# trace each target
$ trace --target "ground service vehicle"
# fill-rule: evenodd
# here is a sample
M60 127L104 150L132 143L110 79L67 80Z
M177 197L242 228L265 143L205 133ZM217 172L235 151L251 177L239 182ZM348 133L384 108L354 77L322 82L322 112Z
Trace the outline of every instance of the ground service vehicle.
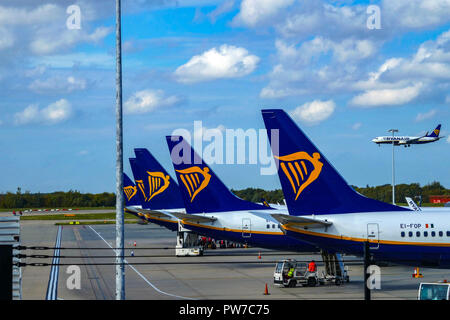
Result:
M279 285L286 287L295 287L298 283L304 286L316 286L318 283L323 284L323 281L319 277L317 272L308 272L308 263L298 262L293 259L288 259L286 260L278 261L275 268L274 277L274 284Z
M418 294L418 300L450 300L450 283L420 283Z
M274 276L274 285L281 285L285 287L295 287L298 283L304 286L315 286L318 284L323 285L327 283L332 283L339 285L344 282L349 282L349 278L347 268L344 264L340 254L330 254L322 250L322 258L324 262L324 270L312 272L308 272L308 264L303 262L298 262L293 259L289 259L278 261L275 267ZM293 268L292 272L289 271Z

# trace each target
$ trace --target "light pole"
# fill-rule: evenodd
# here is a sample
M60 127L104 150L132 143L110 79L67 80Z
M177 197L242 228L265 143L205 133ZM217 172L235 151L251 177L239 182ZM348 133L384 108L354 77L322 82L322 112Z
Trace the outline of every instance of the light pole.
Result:
M123 187L123 137L122 114L122 69L121 46L121 0L116 0L116 300L125 300L125 277L124 254L124 210Z
M395 173L394 156L394 151L395 145L394 140L393 138L392 141L392 202L395 206ZM392 137L394 138L394 134L400 130L396 129L391 129L387 131L390 132L392 132Z

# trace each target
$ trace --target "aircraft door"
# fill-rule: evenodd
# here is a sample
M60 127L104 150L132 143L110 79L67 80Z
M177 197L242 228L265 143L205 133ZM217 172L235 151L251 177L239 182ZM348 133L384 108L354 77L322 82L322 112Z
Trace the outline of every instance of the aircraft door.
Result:
M242 221L242 237L245 238L250 238L251 236L251 219L247 218L243 218Z
M370 248L374 249L378 249L379 245L379 225L376 223L368 223L367 226L367 238L369 242Z

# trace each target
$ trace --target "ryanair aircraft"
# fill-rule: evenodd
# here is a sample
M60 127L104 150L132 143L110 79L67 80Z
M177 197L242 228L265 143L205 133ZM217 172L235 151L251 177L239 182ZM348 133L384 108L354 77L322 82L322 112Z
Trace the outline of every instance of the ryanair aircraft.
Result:
M126 211L148 221L165 227L176 232L179 221L185 229L189 229L199 234L217 239L229 240L235 242L246 243L265 248L288 249L304 252L314 252L319 251L316 247L298 240L286 237L281 230L279 224L270 214L274 212L281 214L287 214L287 209L274 210L268 204L260 205L237 198L204 163L200 166L195 166L177 171L181 183L181 194L178 186L147 149L135 149L136 159L131 157L130 162L135 179L136 185L124 173L124 193L126 201ZM171 181L173 187L159 192L164 185L163 181ZM180 207L178 200L178 195L183 195L183 199L188 208ZM160 178L160 182L154 180L155 175ZM184 147L191 149L186 143ZM169 194L162 196L166 193L174 193L170 196ZM199 157L195 153L193 157Z
M441 125L440 123L429 135L428 132L423 136L418 137L410 136L382 136L372 139L372 141L380 146L382 144L387 144L402 145L409 148L411 144L423 144L437 141L444 137L439 137Z
M178 231L178 218L172 215L171 211L181 215L185 214L184 204L182 200L178 185L147 149L139 148L133 149L137 158L129 158L135 182L134 189L134 195L140 206L132 206L130 202L131 200L128 196L130 188L124 181L124 192L127 200L126 209L128 212L148 221L162 226L174 231ZM128 183L133 183L129 180Z
M342 252L355 255L363 255L365 242L369 242L373 256L378 261L387 261L416 266L450 267L450 210L428 211L414 211L365 197L353 190L325 157L287 114L282 109L262 110L263 117L275 159L278 164L278 173L290 215L271 214L280 224L284 233L293 238L310 243L330 252ZM270 141L271 135L268 130L279 130L279 141Z
M302 252L317 252L318 248L302 241L285 236L279 224L272 214L287 215L287 209L277 209L241 199L232 193L211 169L181 136L167 136L167 141L182 196L187 214L183 216L177 215L183 227L199 234L214 238L249 244L253 246L272 249L291 250Z

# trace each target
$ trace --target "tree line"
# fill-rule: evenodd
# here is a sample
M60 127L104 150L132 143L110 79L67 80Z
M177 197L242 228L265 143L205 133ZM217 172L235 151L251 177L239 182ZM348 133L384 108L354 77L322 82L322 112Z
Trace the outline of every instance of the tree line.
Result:
M51 193L32 193L28 191L22 193L20 186L15 193L9 192L0 195L0 208L6 209L21 208L66 208L89 207L114 207L116 199L115 194L106 192L97 194L86 193L82 193L78 191L71 190L67 192L60 191ZM422 187L418 183L404 184L396 185L395 193L396 203L404 203L406 196L413 198L418 203L420 196L423 203L429 203L429 195L450 195L450 189L447 189L438 182L433 182ZM263 199L270 203L276 203L283 204L284 197L281 189L271 190L270 191L258 188L247 188L240 190L232 190L232 192L241 198L253 202L261 202ZM390 203L392 202L392 188L390 184L371 187L367 185L366 187L360 187L352 186L356 191L370 198Z
M22 193L19 187L15 193L9 192L5 194L0 194L0 208L12 209L13 208L27 208L31 209L36 208L66 208L89 207L114 207L116 200L115 194L106 192L97 194L83 193L71 190L67 192L60 191L51 193L31 193L28 191Z
M447 189L438 182L433 182L422 187L418 183L404 184L398 184L395 188L395 203L406 203L405 197L409 197L414 199L418 204L421 198L422 203L430 203L429 196L432 195L450 195L450 189ZM280 190L267 191L262 189L249 188L242 190L232 190L236 195L243 199L254 202L261 202L261 199L265 199L268 203L276 203L283 204L284 197L282 191ZM366 187L360 187L352 186L352 188L361 194L367 197L392 204L392 185L388 184L384 185L371 187L367 185Z

